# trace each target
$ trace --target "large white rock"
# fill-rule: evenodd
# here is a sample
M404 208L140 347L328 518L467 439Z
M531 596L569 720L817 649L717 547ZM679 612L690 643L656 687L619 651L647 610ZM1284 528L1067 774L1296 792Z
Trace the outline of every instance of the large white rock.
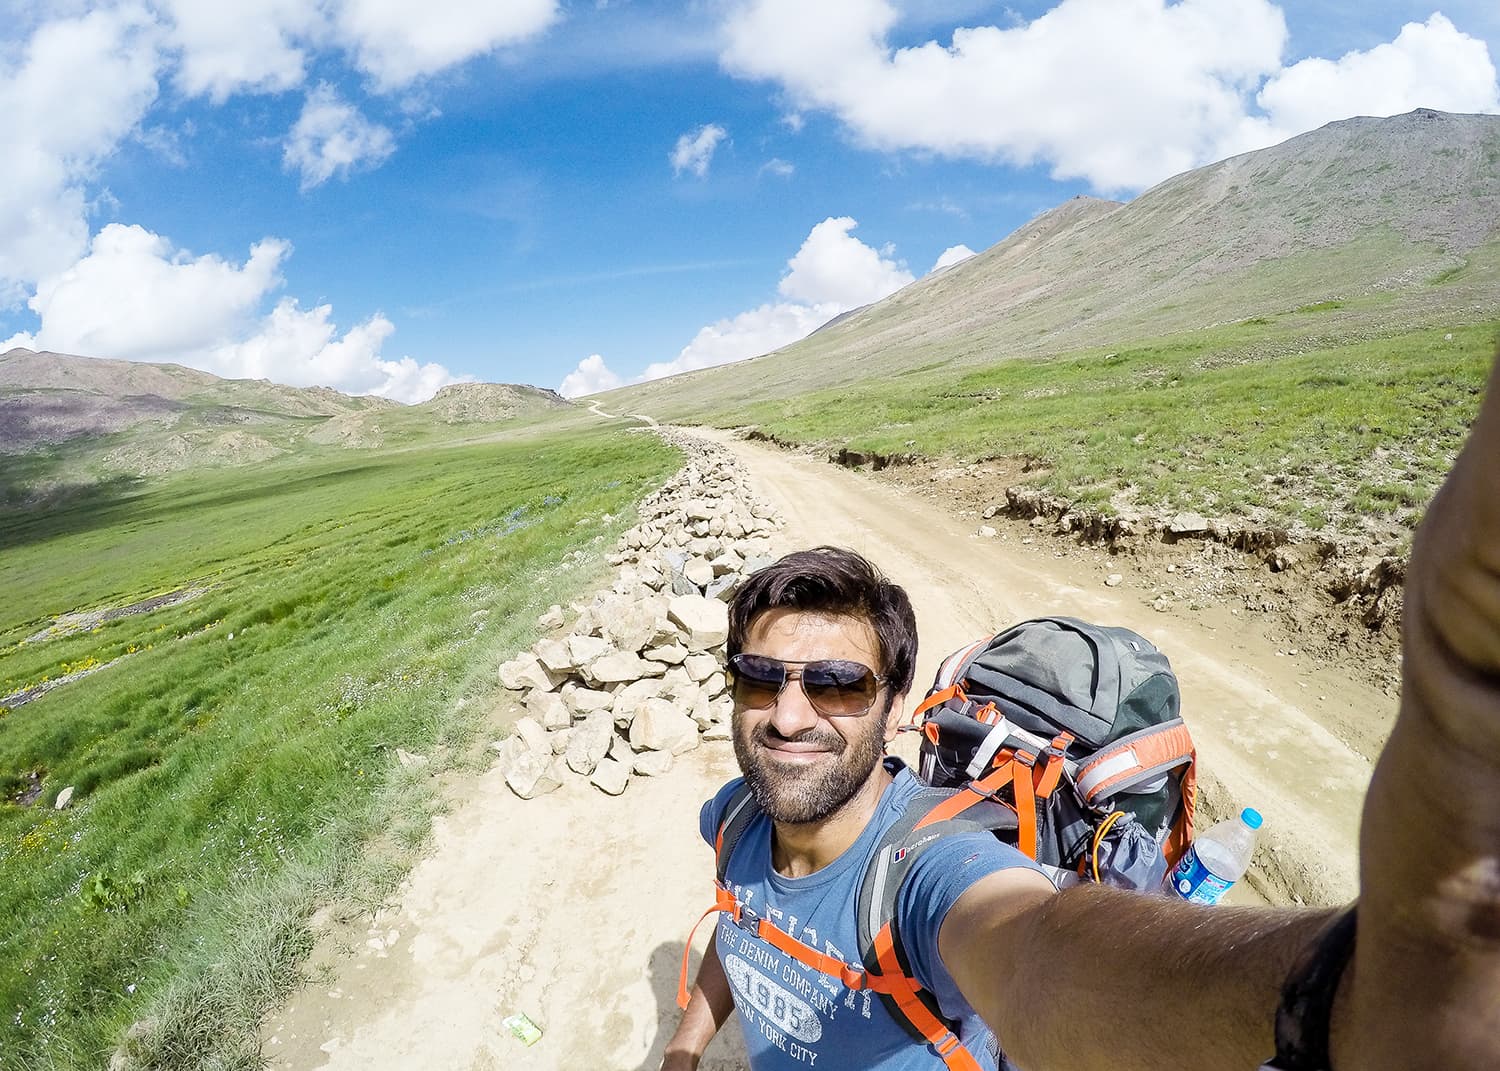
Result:
M554 674L569 675L575 667L568 644L560 640L544 639L534 645L533 652L543 666Z
M657 630L656 625L659 609L654 599L621 599L618 605L610 607L609 616L601 621L603 636L621 651L637 653L651 641Z
M599 710L611 708L614 702L614 695L607 691L575 687L563 693L564 700L576 716L584 716Z
M669 751L651 751L647 750L635 755L632 765L633 772L638 775L645 776L662 776L670 770L673 762L673 754Z
M618 718L627 714L632 717L636 706L645 700L659 697L662 693L662 685L659 679L644 678L625 685L613 693L610 709Z
M630 744L636 750L662 750L679 754L697 747L699 732L697 725L690 716L681 712L669 700L651 699L641 704L630 727Z
M528 651L520 654L514 659L501 665L499 669L500 683L509 690L536 688L549 691L555 688L566 679L567 674L560 674L547 670L536 656Z
M628 785L633 766L626 762L610 758L606 758L597 765L590 782L608 794L616 796L621 795Z
M550 750L544 754L526 749L511 762L505 772L506 784L522 799L531 799L554 790L562 784L563 776L561 760L551 755Z
M701 557L695 557L687 563L682 572L689 581L701 589L712 582L715 576L714 570L711 564Z
M603 711L590 715L574 727L566 754L566 765L575 772L587 776L593 773L599 762L605 757L614 734L614 725L612 717Z
M734 549L725 549L710 562L716 577L721 577L726 574L742 572L744 560Z
M586 675L596 683L615 683L637 680L644 677L660 677L665 671L666 667L661 663L648 661L630 651L615 651L596 660L588 666Z
M608 641L598 637L574 635L568 638L567 643L568 654L574 667L580 669L585 668L594 660L606 654L612 649Z
M641 653L645 659L673 666L682 664L688 655L687 648L677 641L667 644L648 648Z
M720 660L712 654L706 653L693 653L686 658L683 664L691 679L695 682L701 683L720 670L721 666Z
M711 697L715 697L725 694L727 689L727 675L721 671L716 671L707 678L701 685L704 692Z
M561 606L554 604L542 615L537 619L537 628L542 631L550 631L560 627L564 622L564 615Z
M668 619L681 628L687 638L687 645L691 651L706 651L724 642L728 633L728 608L723 602L695 595L683 595L672 598L668 610Z
M525 742L527 749L542 752L549 751L551 747L547 732L542 722L530 715L517 720L512 728L513 734Z
M555 730L568 727L573 722L572 713L559 694L553 692L533 691L527 695L526 706L528 714L548 730Z

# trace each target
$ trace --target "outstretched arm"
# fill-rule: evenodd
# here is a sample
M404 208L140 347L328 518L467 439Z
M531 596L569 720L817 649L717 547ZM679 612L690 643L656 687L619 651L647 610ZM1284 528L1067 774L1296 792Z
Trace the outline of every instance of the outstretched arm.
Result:
M696 978L687 1007L677 1028L665 1049L661 1071L695 1071L704 1051L733 1009L732 995L716 950L716 941L711 941Z
M1003 872L974 884L951 908L940 933L940 955L966 997L994 1029L1009 1057L1023 1068L1067 1067L1070 1071L1156 1071L1166 1065L1252 1071L1273 1052L1273 1019L1281 987L1298 955L1335 913L1331 911L1207 907L1090 884L1053 894L1043 878L1023 890Z

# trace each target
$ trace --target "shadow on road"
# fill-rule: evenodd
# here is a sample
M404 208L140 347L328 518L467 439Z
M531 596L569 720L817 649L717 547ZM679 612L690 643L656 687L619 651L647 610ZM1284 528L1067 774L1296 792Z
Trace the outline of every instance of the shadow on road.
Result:
M680 1015L676 1000L681 960L684 946L682 942L671 942L659 946L650 957L648 968L652 989L658 1006L657 1034L646 1058L636 1071L659 1071L665 1047L677 1025ZM731 1016L709 1047L699 1065L699 1071L747 1071L749 1064L737 1017ZM702 957L694 951L689 963L689 981L696 976Z

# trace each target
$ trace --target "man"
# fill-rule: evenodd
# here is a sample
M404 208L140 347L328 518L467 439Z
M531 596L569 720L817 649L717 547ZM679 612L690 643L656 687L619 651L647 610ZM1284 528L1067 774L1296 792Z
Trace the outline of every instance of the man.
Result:
M1333 1001L1325 1026L1335 1071L1500 1068L1500 371L1499 364L1470 440L1423 522L1410 563L1404 615L1404 676L1400 715L1371 782L1362 823L1358 944L1327 940L1336 911L1205 907L1087 884L1059 893L1018 854L979 834L965 834L925 857L904 885L896 920L911 967L984 1067L991 1028L1008 1060L1030 1071L1128 1071L1135 1068L1254 1069L1272 1053L1277 1001L1299 960L1347 966L1336 983L1310 986ZM881 756L905 708L915 650L915 625L905 595L854 555L825 548L790 556L747 581L732 604L729 649L735 686L734 743L746 781L764 814L749 826L730 859L728 877L741 900L795 938L840 959L853 958L852 894L879 831L899 814L912 789L911 774ZM662 1066L690 1070L733 1008L739 1007L753 1068L941 1068L934 1050L910 1039L872 996L809 969L722 917ZM704 835L713 838L728 789L704 808Z

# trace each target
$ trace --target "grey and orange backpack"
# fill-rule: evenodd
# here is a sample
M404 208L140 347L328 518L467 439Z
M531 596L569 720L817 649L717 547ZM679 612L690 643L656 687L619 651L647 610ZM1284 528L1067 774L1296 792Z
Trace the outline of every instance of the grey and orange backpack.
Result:
M952 832L987 830L1035 860L1059 887L1086 881L1154 891L1192 841L1195 796L1195 750L1180 714L1180 694L1167 657L1146 639L1125 628L1098 626L1065 616L1029 620L958 651L945 660L907 729L922 733L918 775L927 786L884 834L863 877L857 903L860 964L844 963L794 938L738 903L725 878L733 847L760 810L744 786L728 801L716 840L716 900L705 916L725 911L742 927L800 962L855 989L873 990L916 1040L929 1045L951 1071L979 1071L981 1065L961 1043L931 994L916 982L893 926L897 894L906 875L938 837ZM679 985L679 1004L688 1003L686 948Z

